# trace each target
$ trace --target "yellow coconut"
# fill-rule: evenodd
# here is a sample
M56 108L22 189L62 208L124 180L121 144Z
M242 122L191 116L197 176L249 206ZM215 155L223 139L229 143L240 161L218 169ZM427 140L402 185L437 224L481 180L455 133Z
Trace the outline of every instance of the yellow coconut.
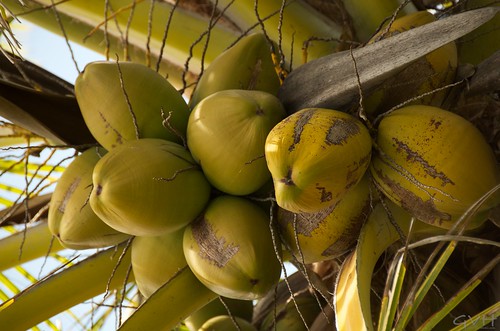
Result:
M275 126L268 135L265 147L265 153L267 164L273 179L277 204L284 209L297 213L313 213L329 207L336 203L355 185L360 181L369 165L371 150L371 138L368 130L360 120L346 113L329 109L317 108L306 108L289 116Z
M318 262L340 256L353 247L357 240L361 228L368 216L371 208L370 179L366 174L363 179L337 203L325 209L315 213L295 213L279 208L278 213L278 220L280 227L280 232L284 241L293 253L297 260L306 263Z
M500 172L492 150L478 129L465 119L451 112L436 107L416 105L402 108L384 117L380 123L376 140L377 152L372 161L370 170L376 184L386 196L422 221L445 228L451 227L455 222L469 207L500 182ZM485 211L497 204L499 200L499 194L483 204L479 211ZM479 226L484 218L478 217L477 222L470 224L470 227Z

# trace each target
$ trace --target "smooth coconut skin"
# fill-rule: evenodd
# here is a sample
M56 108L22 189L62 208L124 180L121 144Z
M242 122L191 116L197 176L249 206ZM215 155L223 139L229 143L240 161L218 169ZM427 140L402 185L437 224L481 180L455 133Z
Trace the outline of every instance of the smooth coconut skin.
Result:
M317 108L306 108L289 116L276 125L268 135L265 146L265 157L273 179L277 204L282 208L295 213L313 213L332 206L337 202L355 185L360 181L369 165L372 143L368 129L356 118L346 113L329 109Z
M65 247L73 249L80 249L99 248L116 245L128 239L130 236L112 228L102 221L94 212L88 203L88 198L92 189L92 175L95 165L106 152L103 148L91 148L77 156L64 171L58 181L51 198L48 216L48 225L51 232Z
M372 161L370 169L375 182L386 196L422 221L445 228L450 228L467 209L487 192L500 182L500 173L492 150L478 129L465 119L451 112L430 106L409 106L397 110L384 117L379 125L376 141L378 151ZM499 202L498 194L483 205L479 211L485 211ZM477 217L476 222L469 224L471 228L480 225L485 218Z
M131 246L131 257L132 269L135 281L141 294L147 298L163 285L181 269L187 265L183 252L183 235L184 229L180 229L160 236L146 236L134 237Z
M264 149L266 138L273 127L287 115L279 100L275 96L263 91L227 90L215 93L204 99L195 107L190 115L187 130L187 141L188 147L195 160L200 164L206 177L214 187L225 193L235 195L245 195L255 192L271 178L264 156Z
M127 142L117 147L104 156L96 165L93 174L93 189L90 198L90 204L95 213L101 217L108 225L122 232L138 236L153 236L178 230L194 220L202 211L209 200L211 188L204 175L185 148L175 143L159 139L140 139Z
M219 295L234 299L253 300L262 297L278 283L281 271L281 266L276 254L281 254L280 245L275 245L269 226L269 217L259 206L244 198L234 196L224 195L216 198L211 201L201 217L186 228L184 235L184 252L188 265L199 280L208 288Z
M268 40L263 33L252 33L242 38L235 44L219 55L212 61L199 80L189 102L189 106L193 108L201 101L210 95L219 91L233 89L256 90L267 92L274 95L278 93L280 83L271 54L271 48Z
M131 62L96 61L89 63L79 75L75 82L75 96L86 124L95 139L106 149L110 150L127 141L143 138L158 138L180 143L185 135L189 113L189 108L182 96L166 79L152 69L142 64ZM163 120L170 114L168 125L164 125Z

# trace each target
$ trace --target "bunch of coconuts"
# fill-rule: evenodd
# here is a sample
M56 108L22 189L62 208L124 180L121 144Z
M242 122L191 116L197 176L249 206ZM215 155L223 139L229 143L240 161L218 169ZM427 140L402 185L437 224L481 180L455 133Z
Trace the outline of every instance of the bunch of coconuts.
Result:
M471 205L500 182L500 172L491 149L480 132L464 118L438 107L444 97L424 99L386 114L371 131L359 117L331 109L309 108L288 115L276 96L280 85L267 40L262 34L253 34L242 39L212 62L201 77L189 104L166 79L148 67L132 62L96 62L88 64L75 83L76 96L87 126L99 144L78 155L63 174L54 192L49 212L49 227L67 248L81 249L111 246L132 238L132 263L135 280L142 294L147 297L187 265L203 284L218 295L232 299L251 300L262 298L278 284L283 261L290 254L309 264L341 255L352 247L363 224L371 211L375 189L420 220L442 228L450 228ZM424 67L436 74L426 74L433 79L409 88L421 92L453 82L456 65L456 47L450 43L406 71L415 73ZM376 117L384 109L401 101L393 98L397 81L392 79L367 99L370 118ZM481 206L469 229L477 228L485 221L487 211L500 201L498 194ZM262 204L256 197L268 197L278 205Z

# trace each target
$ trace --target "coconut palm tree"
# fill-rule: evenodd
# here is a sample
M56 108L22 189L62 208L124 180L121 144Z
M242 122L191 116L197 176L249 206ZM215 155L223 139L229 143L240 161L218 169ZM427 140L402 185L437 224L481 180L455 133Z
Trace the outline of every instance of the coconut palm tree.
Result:
M85 330L114 329L192 329L188 316L220 296L198 283L187 267L181 269L153 294L146 296L138 289L130 262L131 239L106 247L75 250L63 245L48 226L47 220L51 197L58 180L74 159L84 151L99 144L85 123L74 90L74 82L67 82L22 57L12 24L16 20L25 20L64 37L69 42L78 43L101 54L109 63L134 62L147 66L163 75L188 101L200 78L220 54L250 33L264 33L281 85L279 97L291 115L293 108L315 107L338 108L359 118L373 132L380 118L367 112L372 91L396 84L389 79L403 75L404 69L445 44L457 43L458 68L452 81L404 98L407 104L446 91L440 107L459 114L477 127L495 154L497 165L499 158L497 81L499 17L497 1L412 1L298 0L292 1L230 0L85 0L2 0L0 22L4 44L0 61L0 151L2 155L0 175L0 324L11 330L59 330L59 318L70 319L75 328ZM455 228L431 232L420 220L392 217L388 201L378 208L386 224L396 224L383 237L369 229L378 223L367 216L375 214L378 197L375 187L371 200L373 209L366 213L363 228L348 252L323 261L305 264L296 252L279 261L295 267L293 275L285 267L277 288L253 304L253 327L287 327L285 321L312 330L360 328L373 329L475 329L494 326L500 313L493 270L498 270L498 202L485 212L481 210L481 205L495 199L499 182L465 212ZM376 33L388 35L388 26L397 19L419 11L429 11L437 18L460 17L454 21L439 20L443 25L426 25L427 31L393 38L381 36L386 44L371 39ZM408 240L399 251L394 242L409 236L410 226L425 234L425 238ZM474 230L463 231L480 214L484 225ZM458 15L482 7L491 8L472 17ZM430 76L424 69L405 77L409 80ZM271 200L271 211L275 207L273 194L260 200ZM350 70L350 75L335 77L341 70ZM229 309L233 324L238 313ZM352 291L349 296L341 295L341 290ZM310 299L309 306L300 306L301 302ZM397 103L390 112L405 105ZM313 100L329 100L326 105ZM313 294L304 300L303 292ZM84 70L74 61L79 73Z

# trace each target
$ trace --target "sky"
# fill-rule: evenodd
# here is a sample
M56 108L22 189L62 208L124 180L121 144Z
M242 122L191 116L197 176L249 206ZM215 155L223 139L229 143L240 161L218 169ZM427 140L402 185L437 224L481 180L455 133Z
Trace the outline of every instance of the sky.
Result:
M78 72L72 59L69 48L65 40L61 37L46 30L44 30L26 21L22 21L22 23L15 23L13 26L16 37L21 42L21 54L27 59L64 79L73 84L78 74ZM90 50L75 43L71 43L72 50L80 71L84 69L84 65L92 61L105 59L102 55Z

